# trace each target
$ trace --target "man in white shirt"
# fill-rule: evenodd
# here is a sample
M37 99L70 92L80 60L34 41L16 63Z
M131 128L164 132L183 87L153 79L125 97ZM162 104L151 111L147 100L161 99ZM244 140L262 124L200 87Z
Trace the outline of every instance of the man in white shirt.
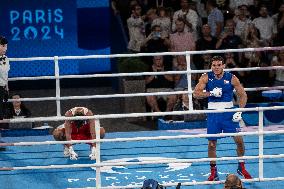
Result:
M9 61L5 54L6 54L8 41L7 40L5 37L1 36L0 37L0 120L3 120L4 114L4 101L7 101L8 87L8 73L10 69ZM5 150L5 148L1 148L0 146L0 151ZM1 129L1 124L0 127ZM0 142L1 144L1 140Z
M4 119L3 118L3 101L8 99L6 99L6 98L8 90L8 73L10 69L10 66L9 61L6 55L7 47L8 42L6 38L2 36L0 36L0 120Z
M248 8L246 5L242 5L238 7L238 11L239 11L238 15L235 15L235 17L233 19L235 23L235 35L236 35L242 38L245 36L245 32L248 28L249 24L251 24L252 21L248 18L247 17L248 12L247 8Z
M183 18L185 22L185 31L190 32L192 33L195 41L198 39L197 27L198 23L198 16L197 12L191 9L190 9L188 0L181 0L181 9L175 12L174 12L172 24L172 31L175 32L177 28L175 23L178 18Z
M273 36L276 32L274 30L274 23L272 18L268 15L268 11L266 6L264 5L262 5L259 11L260 17L255 18L252 23L254 24L257 29L258 29L260 33L260 37L263 42L265 46L270 46L272 42Z
M142 10L140 5L135 5L131 7L131 12L132 12L131 16L127 19L127 25L129 32L129 38L128 49L132 52L140 52L141 48L141 46L143 43L145 39L145 24L144 22L145 16L141 16L141 12Z
M254 5L254 0L230 0L229 7L232 11L233 10L238 11L237 8L242 5L251 6L249 5Z

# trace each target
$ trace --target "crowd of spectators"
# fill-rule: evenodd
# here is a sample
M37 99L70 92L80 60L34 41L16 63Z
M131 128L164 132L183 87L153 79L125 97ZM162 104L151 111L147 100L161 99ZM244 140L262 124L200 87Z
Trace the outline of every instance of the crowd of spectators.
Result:
M112 3L115 14L121 16L125 26L125 30L129 35L128 51L133 53L142 52L153 52L206 50L223 49L232 49L252 47L284 46L284 1L250 0L141 0L113 0ZM280 65L284 65L283 55L284 51L275 51L257 52L236 53L229 53L223 54L226 64L228 68L242 68L259 66L260 67ZM253 87L276 86L283 85L284 79L284 70L259 71L239 72L234 72L240 79L244 87ZM163 70L167 71L176 70L186 70L185 58L174 56L173 57L163 57ZM194 55L191 59L191 69L208 69L210 60L212 54L204 54L202 55ZM166 86L169 89L187 89L186 76L180 75L169 79L174 84ZM249 102L262 102L261 91L249 93ZM149 66L149 71L154 71L152 64L154 65L151 57L143 59ZM159 111L152 102L149 98L147 100L154 111ZM193 88L198 78L197 74L192 78L192 86ZM147 88L149 85L149 77L146 77Z

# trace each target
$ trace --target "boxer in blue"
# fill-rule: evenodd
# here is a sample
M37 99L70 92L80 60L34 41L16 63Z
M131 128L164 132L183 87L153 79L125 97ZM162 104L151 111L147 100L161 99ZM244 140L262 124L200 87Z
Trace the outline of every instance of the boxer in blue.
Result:
M202 75L199 80L198 84L196 86L193 94L196 99L208 98L208 109L226 109L233 108L233 91L235 88L238 98L239 108L244 108L246 104L247 100L247 95L245 91L238 78L234 75L228 72L224 71L225 66L224 59L220 56L214 56L211 60L211 72ZM230 133L236 133L240 131L239 123L242 119L241 112L228 112L224 113L212 113L208 114L207 121L207 134ZM208 140L208 158L217 158L216 153L217 137L209 137ZM239 157L244 156L245 150L244 144L242 136L234 136L234 140L237 146L237 154ZM216 164L216 161L210 161L211 173L208 179L210 181L214 181L219 180ZM237 172L241 175L246 179L252 179L251 175L245 170L244 160L240 160Z

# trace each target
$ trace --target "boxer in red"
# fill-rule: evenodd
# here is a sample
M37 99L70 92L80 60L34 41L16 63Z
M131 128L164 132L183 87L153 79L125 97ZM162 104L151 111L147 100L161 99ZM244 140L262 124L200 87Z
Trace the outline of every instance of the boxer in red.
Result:
M89 140L96 139L95 126L95 122L94 118L89 120L66 120L64 124L59 126L53 131L53 135L55 139L55 140L59 141L78 140ZM65 115L66 117L79 116L93 116L93 115L92 111L85 107L74 107L66 112ZM71 160L76 160L78 159L78 155L74 150L72 146L72 144L68 144L64 145L64 155L65 157L69 156ZM91 153L89 156L91 160L95 160L96 159L95 152L95 144L93 143L89 145L91 145ZM100 130L100 138L104 138L105 133L105 129L101 127Z

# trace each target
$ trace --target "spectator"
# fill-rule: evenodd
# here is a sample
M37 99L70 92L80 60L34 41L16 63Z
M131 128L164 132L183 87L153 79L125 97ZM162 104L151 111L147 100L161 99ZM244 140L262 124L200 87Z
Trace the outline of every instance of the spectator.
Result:
M203 69L210 69L211 63L212 54L203 54L202 57L202 65L204 66Z
M260 47L261 45L260 35L260 31L256 28L254 24L250 23L244 32L244 36L242 38L244 42L244 46L249 47Z
M148 53L159 52L166 52L168 51L170 46L170 42L167 35L161 31L161 27L157 25L155 25L152 27L152 31L147 37L143 43L141 47L141 51L144 52ZM170 56L166 56L164 60L165 70L172 70L172 60ZM145 57L144 60L146 62L152 62L152 57Z
M241 179L237 176L233 174L229 174L226 178L226 180L224 185L224 189L244 189L243 186Z
M198 2L196 1L189 1L189 7L190 9L195 11L196 12L198 17L196 18L198 19L196 27L196 33L193 32L193 33L196 37L196 40L198 40L200 36L199 36L203 21L201 15L200 17L200 13L197 11L202 11L202 10L198 10ZM206 10L203 10L203 12L204 11ZM207 13L206 16L207 18ZM204 6L202 7L204 8Z
M187 75L188 74L180 74L176 75L174 79L175 79L175 90L183 90L187 88L188 88ZM177 67L173 69L176 71L185 71L187 70L187 66L186 57L181 55L182 56L177 56ZM194 88L197 82L197 74L192 74L191 77L191 86ZM194 64L192 63L190 64L191 68L191 69L196 70L196 68Z
M163 7L159 7L158 10L158 17L154 19L152 23L152 28L155 25L159 25L161 29L161 32L164 33L165 33L168 37L171 32L171 20L167 15L166 9Z
M31 117L31 111L26 107L24 103L19 100L19 99L23 97L19 94L14 94L10 97L14 100L12 103L9 103L9 106L6 113L7 118L12 119L22 118L26 118ZM30 129L36 126L34 122L22 122L20 123L9 123L8 126L11 129Z
M235 35L239 36L240 37L244 36L244 33L247 29L249 25L252 21L247 17L248 14L247 7L246 5L242 5L238 7L239 12L237 16L236 14L234 18L235 26Z
M186 51L195 50L195 44L194 39L192 33L189 32L185 30L185 23L184 19L180 18L178 18L175 23L176 25L176 32L170 35L171 49L172 52Z
M260 8L259 12L260 16L254 19L252 22L255 26L260 32L260 38L263 42L265 47L266 46L271 46L273 37L274 34L275 36L276 31L275 31L273 23L274 23L272 18L268 15L268 11L266 6L264 5L263 4Z
M160 75L154 76L156 75L152 75L150 76L146 76L145 78L146 88L147 92L166 92L173 91L174 81L174 77L171 75ZM165 71L163 61L163 57L161 56L154 56L153 59L153 63L151 71L154 72L158 72ZM146 99L148 104L154 112L161 112L161 110L159 106L157 100L161 97L153 96L146 96ZM176 101L176 95L168 95L165 100L167 101L167 104L166 111L172 111L175 103Z
M231 11L232 12L234 13L238 11L238 7L243 6L241 5L249 6L254 5L254 0L230 0L229 7Z
M192 33L189 32L185 30L185 24L184 19L180 18L178 18L175 23L176 25L176 31L175 33L170 35L170 41L171 45L170 46L170 50L173 52L187 51L191 51L195 50L195 42ZM173 59L173 67L176 67L177 65L176 59Z
M216 4L216 0L208 0L206 3L206 8L208 12L208 25L210 26L211 30L211 35L218 38L221 33L223 27L224 21L224 17L222 12L218 9Z
M261 3L259 0L254 0L254 5L252 5L248 6L248 14L249 12L248 18L249 16L250 20L254 20L255 18L259 17L259 11Z
M235 24L233 20L231 19L229 20L227 20L225 25L223 34L221 36L218 41L216 45L216 49L236 49L241 48L242 42L240 37L236 35L235 34Z
M14 94L11 96L13 100L17 100L12 102L12 107L10 108L9 115L10 118L23 117L31 117L31 113L29 109L26 107L24 103L19 100L18 99L22 98L20 94Z
M274 44L276 46L283 46L284 44L284 2L280 5L279 12L272 17L274 21L274 27L277 28L277 32Z
M144 16L141 16L141 6L137 4L133 6L132 5L131 12L132 10L131 17L127 19L127 24L129 32L129 37L130 39L128 45L128 49L133 52L140 52L140 49L142 44L145 39L145 29Z
M185 24L185 28L184 30L192 33L195 41L198 39L197 29L198 21L198 16L195 10L190 9L189 2L188 0L181 0L181 4L180 2L181 9L175 12L173 16L173 20L172 29L173 32L177 31L176 22L178 18L182 18L183 19Z
M206 19L207 21L207 15L208 17L205 7L205 1L203 0L195 0L196 6L196 11L199 16L200 17L201 17L202 22L200 23L205 23Z
M235 55L231 52L228 52L227 54L226 52L224 57L225 63L227 68L234 68L238 66L238 63L234 56Z
M209 25L208 24L204 24L202 27L202 32L201 30L202 34L201 37L196 43L196 50L212 50L216 49L217 38L212 36L211 33L211 29Z
M282 69L279 69L275 70L270 70L269 72L271 79L272 77L273 82L273 86L284 86L284 70ZM271 62L271 66L284 66L284 50L283 50L279 52L277 56L273 57L272 61Z
M208 24L204 24L202 27L202 31L201 38L197 40L196 45L196 50L212 50L216 49L217 38L212 36L211 33L211 29L209 25ZM202 55L194 55L194 61L196 64L197 69L204 69L204 65L205 61L204 58L203 60L204 54Z
M175 103L174 111L186 111L190 109L189 103L189 99L188 94L182 94L180 98L178 99L176 105ZM177 115L173 116L173 120L175 120L182 121L180 120L187 121L192 121L201 120L205 120L206 116L204 113L199 113L201 114L195 114L181 115ZM192 98L192 103L194 111L195 110L200 110L204 109L202 105L198 99L194 98ZM186 90L187 92L187 89Z
M145 33L147 37L151 32L153 23L153 19L154 21L157 17L158 19L158 16L156 12L156 11L157 10L152 8L148 10L146 14L145 21Z
M237 49L242 47L242 41L240 37L236 35L235 34L235 24L233 20L232 19L228 19L230 20L227 20L225 25L223 34L220 37L217 43L216 44L216 49ZM241 53L235 53L235 55L234 55L236 60L239 61L241 56Z
M161 27L159 25L155 25L153 26L151 31L152 31L147 37L144 41L142 45L142 48L144 52L167 52L170 46L170 42L167 35L161 31Z
M175 90L179 90L178 91L182 90L186 90L188 89L188 85L187 74L177 74L179 75L175 75ZM188 94L184 94L182 95L178 95L178 100L175 106L176 109L174 110L178 111L183 110L187 110L189 109L189 105ZM181 55L179 56L177 56L177 60L178 66L173 70L179 71L183 71L187 70L187 66L186 57ZM191 77L191 86L193 90L195 86L196 86L198 78L198 74L192 74ZM199 119L202 114L194 114L196 115L191 115L185 116L183 117L187 120L195 120ZM194 109L202 109L202 107L201 103L204 103L194 98L193 101ZM190 66L192 70L196 70L196 69L195 65L191 62ZM176 116L179 117L181 116Z
M244 44L243 42L244 48L256 48L261 47L261 43L259 30L253 25L255 24L249 24L249 25L247 29L244 34L243 38ZM256 55L255 54L260 52L244 52L243 54L242 63L245 65L241 67L243 67L246 66L251 59L255 59Z

